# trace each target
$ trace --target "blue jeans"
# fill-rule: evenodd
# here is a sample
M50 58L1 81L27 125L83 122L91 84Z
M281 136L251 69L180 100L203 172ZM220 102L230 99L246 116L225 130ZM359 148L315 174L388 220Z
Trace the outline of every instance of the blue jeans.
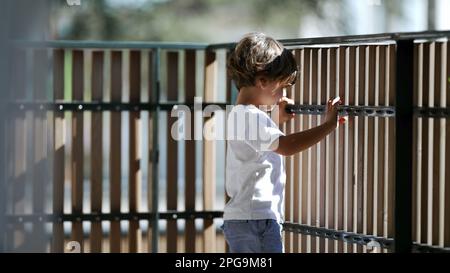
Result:
M276 220L270 219L263 220L225 220L222 227L227 244L228 243L231 253L283 253L284 251L281 234L282 226Z

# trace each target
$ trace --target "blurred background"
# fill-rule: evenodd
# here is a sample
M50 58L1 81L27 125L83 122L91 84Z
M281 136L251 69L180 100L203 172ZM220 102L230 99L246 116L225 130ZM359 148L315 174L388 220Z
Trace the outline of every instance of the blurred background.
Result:
M66 1L53 1L50 13L50 39L59 39L167 41L218 43L238 40L243 34L252 31L261 31L278 38L292 38L345 35L450 29L449 13L450 7L450 0L293 0L282 0L278 1L266 0L103 0L81 0L80 6L68 6Z

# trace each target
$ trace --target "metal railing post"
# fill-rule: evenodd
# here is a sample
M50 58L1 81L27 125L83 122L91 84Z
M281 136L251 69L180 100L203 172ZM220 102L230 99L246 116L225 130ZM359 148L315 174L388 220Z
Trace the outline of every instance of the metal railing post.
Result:
M396 86L395 105L396 109L395 138L395 203L395 215L394 248L395 252L411 252L412 244L412 175L413 157L412 153L413 143L413 86L414 72L413 68L414 60L414 53L413 49L414 43L413 39L397 40L396 59L396 75L395 82Z

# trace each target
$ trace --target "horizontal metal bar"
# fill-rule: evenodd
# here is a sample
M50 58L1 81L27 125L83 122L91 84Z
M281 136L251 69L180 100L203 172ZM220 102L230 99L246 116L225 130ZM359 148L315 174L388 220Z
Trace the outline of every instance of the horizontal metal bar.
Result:
M431 253L450 253L450 249L449 247L445 248L434 246L416 243L413 243L412 248L412 252Z
M35 41L15 40L12 42L13 46L21 47L42 48L53 48L76 49L171 49L175 50L188 49L193 49L202 50L207 48L208 44L202 43L193 43L171 42L152 42L132 41L128 42L120 41L81 41L65 40L43 41Z
M25 111L29 110L36 111L156 111L159 107L159 110L168 111L172 110L176 106L180 106L184 105L192 109L196 106L192 103L176 102L148 103L106 102L81 102L73 101L71 102L10 102L9 104L10 110L19 111ZM215 105L223 109L226 109L227 103L220 102L222 103L203 103L198 105L202 107L202 110L211 105Z
M342 241L353 244L366 245L374 241L375 242L379 243L380 247L389 249L393 247L393 239L389 238L380 237L369 235L337 230L320 227L316 227L295 223L285 222L283 225L283 230L289 232L299 233L305 235L309 235L329 239Z
M395 107L373 106L337 106L339 115L358 116L366 116L389 117L395 117ZM303 114L307 114L320 115L325 113L326 107L325 105L287 105L287 111L290 113Z
M231 49L235 47L236 43L220 43L216 44L196 43L166 42L120 41L81 41L63 40L41 41L12 40L12 46L27 47L56 48L88 49L172 49L176 50L181 49L197 49L201 50L205 49L209 50L222 49ZM450 37L450 31L425 31L421 32L410 32L386 33L363 35L338 36L326 37L301 38L295 39L280 39L279 41L288 47L292 46L296 46L320 44L345 44L382 42L390 40L395 41L409 39L436 39Z
M16 223L39 222L80 222L87 221L91 222L108 221L118 221L141 220L151 221L154 213L85 213L81 214L64 214L60 215L50 214L40 214L6 215L7 223L12 224ZM163 220L186 219L208 219L221 218L224 212L220 211L186 211L182 212L174 211L168 211L164 212L158 212L159 219Z
M307 45L324 44L339 44L368 43L381 42L390 40L395 41L409 39L437 39L446 37L450 37L450 31L424 31L422 32L410 32L388 33L361 35L342 36L324 37L307 38L291 39L280 39L279 41L286 47ZM224 48L233 49L237 43L223 43L221 44L213 44L208 46L208 49L220 49Z
M450 116L450 108L429 107L428 107L415 107L413 111L414 115L417 117L440 118L449 118Z
M170 111L176 106L186 106L193 110L195 105L194 103L178 102L147 103L107 102L79 102L75 101L69 102L44 102L17 101L7 103L9 110L16 111L129 111L133 112L162 110L163 111ZM345 116L362 116L385 117L395 117L395 107L391 106L338 106L339 114ZM414 107L414 115L418 117L441 118L450 118L450 108L428 107ZM325 113L325 105L287 105L286 109L288 113L293 113L307 115L321 115ZM201 103L201 109L203 110L208 106L215 105L226 111L227 105L232 106L234 105L222 102L216 103Z

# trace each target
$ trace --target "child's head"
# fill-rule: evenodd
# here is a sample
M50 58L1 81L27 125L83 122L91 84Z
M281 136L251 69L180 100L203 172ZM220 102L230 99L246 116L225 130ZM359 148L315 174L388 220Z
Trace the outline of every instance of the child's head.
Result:
M228 60L227 69L230 76L234 81L240 91L242 88L251 87L258 89L257 95L260 96L260 101L266 102L263 104L275 104L282 95L283 88L294 83L296 78L297 66L294 56L289 50L285 49L281 43L270 37L262 33L250 33L243 37L238 43Z

